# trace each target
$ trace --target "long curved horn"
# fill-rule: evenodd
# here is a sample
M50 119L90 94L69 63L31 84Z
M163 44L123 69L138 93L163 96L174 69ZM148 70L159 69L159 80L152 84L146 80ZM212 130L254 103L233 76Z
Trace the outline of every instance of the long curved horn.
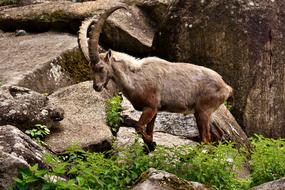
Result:
M118 5L107 10L101 15L99 19L94 25L96 27L92 27L89 42L89 55L91 63L92 64L96 64L100 61L98 49L98 45L100 33L105 22L108 17L115 11L122 8L127 10L128 8L124 5Z
M92 54L92 63L96 64L99 60L98 44L100 33L104 24L106 20L112 13L118 9L124 8L125 9L129 9L124 5L120 5L113 7L108 10L102 14L98 21L96 20L98 19L98 15L96 15L90 18L85 19L82 23L79 30L78 35L78 43L79 47L87 61L91 63L90 56L88 55ZM92 41L89 41L90 46L88 45L87 32L90 25L92 25L91 35L91 37ZM98 22L96 23L98 24L93 25L96 21ZM91 51L88 50L92 49L91 50Z
M80 27L79 33L78 36L78 43L79 47L87 61L90 62L90 60L88 48L87 31L89 27L93 22L94 24L95 18L96 20L97 14L96 16L89 18L85 19L82 23Z

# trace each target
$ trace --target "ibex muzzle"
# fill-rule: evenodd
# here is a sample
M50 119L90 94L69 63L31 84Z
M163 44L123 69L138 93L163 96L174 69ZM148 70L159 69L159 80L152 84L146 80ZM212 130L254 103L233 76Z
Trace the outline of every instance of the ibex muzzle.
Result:
M211 115L232 93L232 88L225 83L220 75L214 71L210 69L188 63L172 63L156 57L149 57L139 60L129 55L122 53L109 50L106 54L98 54L98 43L99 37L102 27L108 16L118 9L127 8L123 5L119 5L108 10L100 16L99 20L95 22L96 18L91 18L84 21L80 27L79 36L79 46L85 57L90 63L92 69L94 85L93 86L96 91L100 91L107 85L109 80L113 80L117 86L133 105L136 110L142 111L142 115L136 125L136 131L142 135L144 141L148 146L150 150L154 150L153 133L154 122L159 111L164 111L182 113L194 112L201 140L207 144L211 139L209 123ZM87 43L87 29L91 26L90 40Z

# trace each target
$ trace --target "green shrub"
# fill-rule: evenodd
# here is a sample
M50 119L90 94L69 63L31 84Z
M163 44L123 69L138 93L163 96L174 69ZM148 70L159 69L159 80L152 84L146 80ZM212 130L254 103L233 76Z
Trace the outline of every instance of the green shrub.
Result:
M251 165L252 171L252 182L251 186L255 186L266 182L278 179L285 176L285 139L277 139L277 140L266 138L262 136L257 136L257 135L251 139L252 144L254 148L254 151L252 155Z
M167 151L163 148L159 149L156 153L156 160L161 160L157 163L156 168L167 171L176 175L181 178L192 181L196 181L210 186L216 189L230 190L237 189L246 189L249 183L247 182L237 180L234 168L239 168L245 160L245 157L232 147L232 144L225 144L221 143L216 146L212 145L199 145L194 148L187 146L182 146L171 149Z
M121 189L125 189L133 185L142 173L151 167L164 170L173 173L182 178L189 180L193 180L207 184L217 189L245 189L243 183L237 180L233 171L233 167L240 164L244 158L233 148L231 144L220 144L216 147L212 145L201 145L194 148L188 146L184 146L173 148L166 148L158 146L157 150L148 155L145 154L141 144L136 141L133 145L128 148L123 148L117 152L110 152L107 157L104 153L93 153L74 148L65 152L65 156L56 157L50 155L45 157L45 162L52 168L45 170L41 170L34 166L25 170L21 170L19 178L15 178L16 184L15 188L21 189L21 187L37 187L37 189ZM66 180L51 181L47 176L65 176Z
M123 119L121 115L122 110L123 110L121 105L122 101L122 97L119 95L117 95L111 98L112 99L107 100L106 105L106 121L108 125L109 125L111 129L113 134L115 134L118 132L119 128L121 125L123 121Z
M232 111L233 107L228 101L225 101L224 104L226 108L230 111Z
M42 145L46 145L44 141L43 140L44 137L50 134L50 130L48 129L46 125L38 124L36 124L33 129L26 130L25 133L28 135L39 144Z

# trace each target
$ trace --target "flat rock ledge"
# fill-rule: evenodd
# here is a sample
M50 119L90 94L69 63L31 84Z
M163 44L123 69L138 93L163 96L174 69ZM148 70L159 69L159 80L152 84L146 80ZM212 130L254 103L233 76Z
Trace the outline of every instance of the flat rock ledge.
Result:
M49 102L51 106L58 105L65 111L65 116L58 126L52 130L51 134L47 137L45 141L51 150L56 153L62 153L70 146L76 144L81 146L82 148L94 151L103 151L111 149L113 138L110 128L105 124L105 104L106 98L110 96L106 91L99 93L95 92L92 86L92 81L87 81L60 89L51 95L49 97Z
M3 33L0 37L0 50L1 54L0 59L0 80L2 85L16 85L26 87L41 93L50 93L58 88L66 86L74 83L69 74L65 73L62 64L66 62L66 57L72 57L73 53L72 51L77 45L76 37L68 34L49 33L34 34L21 36L16 36L12 33ZM72 63L79 62L80 58L76 59L74 58Z

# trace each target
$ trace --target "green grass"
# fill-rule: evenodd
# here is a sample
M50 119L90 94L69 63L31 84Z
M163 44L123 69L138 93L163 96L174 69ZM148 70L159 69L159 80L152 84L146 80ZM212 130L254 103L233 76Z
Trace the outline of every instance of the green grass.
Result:
M158 146L157 150L148 155L145 154L141 144L136 141L132 146L108 153L108 155L101 153L94 153L88 152L78 149L73 149L66 152L64 158L61 156L56 157L50 155L46 156L45 161L52 168L44 170L39 169L37 165L24 169L20 170L20 176L15 178L16 184L15 189L33 189L34 186L38 189L125 189L133 185L142 173L151 167L167 171L187 180L197 181L211 186L217 189L244 189L244 182L239 181L235 178L235 174L232 169L241 164L245 157L240 155L236 149L232 148L232 144L218 144L217 146L209 145L201 145L194 148L188 146L184 146L172 148L166 148ZM63 176L67 179L64 181L60 180L53 183L48 176Z
M255 186L263 183L266 182L278 179L285 176L285 139L277 139L277 140L266 138L262 136L256 136L251 139L251 141L255 150L252 155L251 165L252 171L252 179L251 186Z
M183 179L200 182L209 186L214 189L227 190L246 190L253 186L285 176L285 143L284 139L273 140L265 138L261 136L257 136L251 139L254 149L250 162L252 170L252 177L247 180L238 179L235 171L243 165L246 159L245 152L236 150L232 143L223 143L206 145L202 144L192 147L188 145L169 148L158 146L156 150L147 156L137 138L135 143L127 148L117 147L112 151L105 153L97 153L84 151L77 147L72 147L63 154L58 156L46 155L44 160L46 164L51 167L47 169L41 169L36 165L20 170L20 175L15 180L16 184L14 189L83 189L81 190L90 189L111 189L122 190L131 187L138 179L142 173L151 167L172 173ZM53 176L59 176L62 180L52 180Z

